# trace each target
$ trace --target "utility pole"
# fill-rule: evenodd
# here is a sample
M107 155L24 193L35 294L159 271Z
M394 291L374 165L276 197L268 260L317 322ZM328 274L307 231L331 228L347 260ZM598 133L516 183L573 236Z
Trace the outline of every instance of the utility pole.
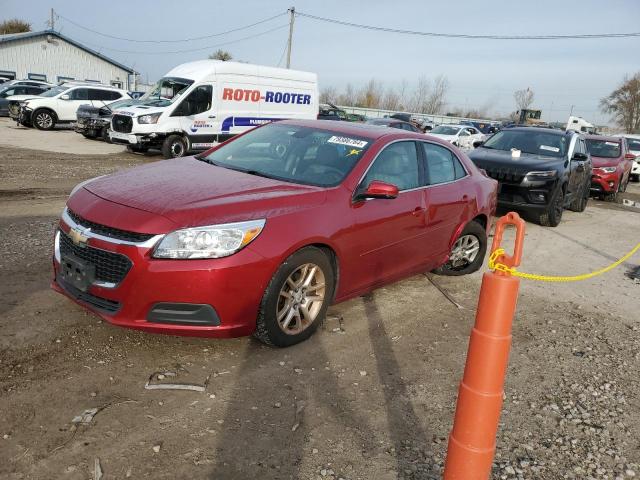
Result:
M54 10L52 7L50 10L50 25L49 25L51 30L55 30L54 17Z
M288 10L290 14L290 23L288 43L287 50L287 57L286 68L289 69L290 67L291 59L292 41L293 31L295 16L295 7L292 7Z
M570 114L570 116L572 116L574 108L574 105L571 105Z

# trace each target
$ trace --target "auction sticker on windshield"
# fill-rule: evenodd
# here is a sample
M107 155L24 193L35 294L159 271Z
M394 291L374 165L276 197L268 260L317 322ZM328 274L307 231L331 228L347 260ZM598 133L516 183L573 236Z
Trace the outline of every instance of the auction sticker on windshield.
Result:
M368 142L347 137L335 136L331 136L327 141L327 143L331 143L359 148L364 148Z
M549 151L556 153L560 151L561 150L557 147L555 147L544 145L540 145L539 149Z

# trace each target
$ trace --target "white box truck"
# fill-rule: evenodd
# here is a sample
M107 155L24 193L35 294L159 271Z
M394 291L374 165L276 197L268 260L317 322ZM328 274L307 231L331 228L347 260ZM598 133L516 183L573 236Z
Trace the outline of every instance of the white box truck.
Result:
M126 144L133 151L144 152L151 148L161 149L165 158L185 156L189 151L205 150L231 137L261 124L280 119L316 119L318 114L318 98L317 75L313 73L241 63L210 60L203 60L182 64L168 72L141 100L140 104L115 111L111 121L109 135L112 142Z

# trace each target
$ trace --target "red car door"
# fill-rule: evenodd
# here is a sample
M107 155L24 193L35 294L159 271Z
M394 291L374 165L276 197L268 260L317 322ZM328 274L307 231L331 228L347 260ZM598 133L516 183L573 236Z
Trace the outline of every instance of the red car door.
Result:
M440 263L450 253L451 241L459 226L465 222L469 214L469 208L474 199L472 180L463 167L461 163L452 151L445 147L434 143L421 142L424 165L426 189L426 227L428 231L431 257L436 263Z
M345 286L345 293L381 283L416 268L417 265L424 264L428 247L426 236L424 193L420 186L420 180L418 158L415 141L401 141L390 144L381 151L372 164L358 188L365 188L373 179L396 185L400 191L396 199L371 199L352 202L351 211L354 225L348 236L346 256L351 268L344 268L344 275L341 280Z

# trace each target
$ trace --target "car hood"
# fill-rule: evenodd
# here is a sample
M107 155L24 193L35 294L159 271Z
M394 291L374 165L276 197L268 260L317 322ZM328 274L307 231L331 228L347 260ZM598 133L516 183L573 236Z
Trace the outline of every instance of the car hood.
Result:
M137 117L142 115L146 115L160 112L161 113L167 110L167 107L160 107L142 104L119 109L118 109L113 113L133 117Z
M450 141L457 139L459 137L456 135L452 135L438 134L428 133L428 135L445 140Z
M522 152L520 158L513 158L510 151L497 150L479 147L468 154L469 158L479 167L488 171L498 169L506 169L518 172L526 173L530 171L550 170L560 168L567 160L563 157L553 157Z
M273 217L323 204L326 198L326 190L319 187L301 185L252 175L212 165L192 157L160 161L126 170L96 179L82 187L95 195L111 202L162 216L182 227L216 224Z
M610 167L617 167L619 163L623 160L619 157L611 158L592 156L593 168Z

